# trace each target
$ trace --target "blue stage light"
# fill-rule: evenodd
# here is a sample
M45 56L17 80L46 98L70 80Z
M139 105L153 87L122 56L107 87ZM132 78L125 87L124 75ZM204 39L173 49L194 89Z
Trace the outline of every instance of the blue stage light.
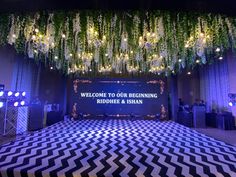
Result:
M14 107L16 107L20 104L17 102L16 102L14 103Z
M12 96L13 92L11 91L9 91L8 94L8 96Z
M26 92L22 92L22 95L23 97L26 96Z
M4 95L4 92L2 91L0 91L0 97Z
M0 107L1 109L4 105L3 102L0 102Z
M26 105L25 104L25 101L21 101L20 104L22 106Z
M21 94L18 92L17 92L15 93L15 97L17 97Z

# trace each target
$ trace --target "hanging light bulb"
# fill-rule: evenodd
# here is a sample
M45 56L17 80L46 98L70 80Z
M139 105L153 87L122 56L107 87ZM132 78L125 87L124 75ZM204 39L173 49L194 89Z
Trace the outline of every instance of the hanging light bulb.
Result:
M218 46L215 51L218 52L220 52L220 48Z
M35 40L36 38L36 36L34 34L32 37L32 40Z
M200 37L204 37L204 33L200 33Z

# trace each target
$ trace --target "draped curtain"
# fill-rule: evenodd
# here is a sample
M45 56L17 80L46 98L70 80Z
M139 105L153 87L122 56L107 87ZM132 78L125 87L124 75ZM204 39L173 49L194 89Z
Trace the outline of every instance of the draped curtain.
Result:
M224 60L215 62L214 64L202 66L204 67L200 69L200 98L206 101L206 106L207 112L211 112L213 109L217 111L218 112L226 110L228 110L228 104L229 98L228 100L229 87L228 68L227 61L225 58Z
M22 56L17 56L15 66L14 64L12 83L12 90L15 91L25 91L27 95L26 96L27 101L31 101L36 95L37 97L37 86L38 78L37 80L38 71L37 67L35 65L34 61L27 58L25 58Z

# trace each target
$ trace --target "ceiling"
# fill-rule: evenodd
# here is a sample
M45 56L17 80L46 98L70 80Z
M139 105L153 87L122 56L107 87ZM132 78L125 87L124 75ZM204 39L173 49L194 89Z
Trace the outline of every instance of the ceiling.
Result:
M226 14L236 16L236 8L234 0L174 0L67 0L63 1L57 0L0 0L0 12L13 12L45 10L61 10L84 9L100 9L119 10L136 9L140 10L144 9L149 10L155 9L166 10L189 11L209 12Z

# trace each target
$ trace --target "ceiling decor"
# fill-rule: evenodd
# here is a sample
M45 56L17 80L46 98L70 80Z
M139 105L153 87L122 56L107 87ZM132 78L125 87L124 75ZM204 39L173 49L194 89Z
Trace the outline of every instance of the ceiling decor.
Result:
M213 62L217 58L222 59L223 55L226 50L236 48L236 18L229 17L224 15L178 12L156 11L115 11L73 11L67 12L57 11L55 12L43 12L24 14L4 14L0 15L0 45L9 44L14 45L17 52L25 54L37 61L43 61L51 68L60 70L67 74L74 73L86 74L92 72L104 74L116 73L121 74L150 73L163 74L176 73L184 68L193 68L194 66Z

